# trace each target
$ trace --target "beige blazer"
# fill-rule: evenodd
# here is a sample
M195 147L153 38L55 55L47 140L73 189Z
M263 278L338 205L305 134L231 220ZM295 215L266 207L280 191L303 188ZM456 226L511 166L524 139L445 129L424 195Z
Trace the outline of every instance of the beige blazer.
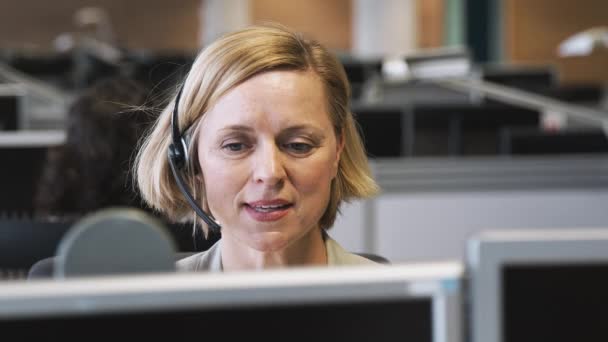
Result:
M206 251L196 254L180 260L176 264L178 271L203 271L220 272L223 270L221 258L221 243L221 239ZM342 247L333 239L324 233L324 239L327 252L328 262L328 266L356 265L373 264L378 263L347 251Z

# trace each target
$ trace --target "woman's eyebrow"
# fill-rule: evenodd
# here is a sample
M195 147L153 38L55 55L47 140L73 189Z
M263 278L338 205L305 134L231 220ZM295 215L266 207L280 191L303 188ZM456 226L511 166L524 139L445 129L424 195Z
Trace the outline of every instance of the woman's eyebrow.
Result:
M231 125L220 129L219 131L224 132L222 131L237 132L253 132L253 128L245 125Z
M311 135L316 138L323 138L324 136L323 130L322 130L317 127L310 125L294 125L296 126L291 126L282 130L281 135L290 135L298 133L306 133Z

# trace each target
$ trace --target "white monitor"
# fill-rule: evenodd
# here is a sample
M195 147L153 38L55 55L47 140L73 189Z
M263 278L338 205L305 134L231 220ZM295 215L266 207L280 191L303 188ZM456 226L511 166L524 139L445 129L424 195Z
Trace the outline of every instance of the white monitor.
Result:
M467 271L470 278L470 289L468 296L470 311L470 337L472 342L571 341L608 341L608 229L563 229L550 231L546 230L529 230L484 232L470 239L467 248Z
M51 336L55 339L78 337L112 338L146 340L151 337L173 340L189 340L231 341L235 338L269 341L301 340L381 341L461 342L461 286L462 264L457 262L323 268L297 268L259 272L159 274L147 275L80 278L58 281L17 282L0 284L0 331L6 335L12 332L24 340Z

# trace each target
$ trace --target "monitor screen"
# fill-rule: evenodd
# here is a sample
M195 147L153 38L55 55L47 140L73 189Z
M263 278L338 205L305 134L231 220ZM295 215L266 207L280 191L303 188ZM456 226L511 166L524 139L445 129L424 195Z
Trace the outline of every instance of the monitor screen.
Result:
M37 191L39 180L46 162L46 156L49 149L62 144L65 140L65 131L18 131L16 132L7 132L0 135L0 160L2 160L2 167L0 167L0 188L2 192L0 199L0 213L9 214L17 214L21 217L27 214L32 214L34 210L34 199Z
M67 337L71 338L81 336L82 331L95 331L95 338L138 338L173 337L193 340L199 337L204 340L211 338L230 341L234 338L246 338L267 341L284 341L293 338L313 341L326 339L352 341L432 341L431 299L413 299L409 300L364 302L358 303L333 303L290 305L269 307L205 309L190 309L156 312L121 313L103 314L91 316L68 316L19 320L0 322L0 329L5 333L26 338L43 338L47 336Z
M3 165L0 169L0 187L3 189L0 198L0 211L7 213L25 213L29 214L33 213L35 207L34 202L39 182L45 162L48 146L11 146L9 147L0 147L0 157L3 161Z
M401 157L407 154L407 139L413 138L407 134L409 128L407 118L400 108L380 108L356 107L351 110L353 110L367 154L371 158Z
M43 281L24 284L0 284L0 331L6 334L14 332L20 337L35 338L50 336L57 338L85 336L135 338L161 337L176 340L218 338L259 338L265 341L305 340L393 341L397 340L429 342L442 341L461 341L459 316L460 284L460 264L411 265L369 266L327 268L305 268L259 272L239 272L220 274L162 274L141 276L84 278L59 281Z
M563 228L558 230L547 229L504 231L487 231L469 239L467 249L467 271L470 277L470 288L467 299L470 304L470 324L471 342L570 341L608 341L608 310L608 291L608 229Z
M604 263L556 264L533 264L505 265L502 272L502 280L503 336L503 342L528 341L551 341L555 342L578 341L592 342L608 341L608 276L608 262Z
M17 130L19 125L18 118L19 113L18 108L18 95L8 95L0 94L0 131L10 131Z

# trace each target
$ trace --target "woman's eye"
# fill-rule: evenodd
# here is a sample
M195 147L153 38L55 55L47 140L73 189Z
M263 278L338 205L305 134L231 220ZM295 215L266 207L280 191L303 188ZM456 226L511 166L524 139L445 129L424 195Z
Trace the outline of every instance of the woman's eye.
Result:
M241 143L228 143L230 144L225 144L222 148L230 152L238 152L242 151L246 148L245 144Z
M312 150L313 146L307 143L289 143L284 146L289 150L292 151L292 152L302 154L310 152Z

